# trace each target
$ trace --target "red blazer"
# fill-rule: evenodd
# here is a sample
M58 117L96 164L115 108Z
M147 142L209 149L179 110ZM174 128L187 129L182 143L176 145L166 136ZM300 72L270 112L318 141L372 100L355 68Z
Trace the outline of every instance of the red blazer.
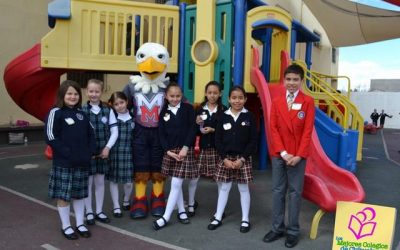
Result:
M291 109L289 112L285 94L281 95L273 100L271 111L271 143L272 151L274 156L280 156L280 152L285 150L290 154L304 158L306 158L309 154L309 147L314 124L315 112L314 101L312 97L305 95L300 90L295 99Z

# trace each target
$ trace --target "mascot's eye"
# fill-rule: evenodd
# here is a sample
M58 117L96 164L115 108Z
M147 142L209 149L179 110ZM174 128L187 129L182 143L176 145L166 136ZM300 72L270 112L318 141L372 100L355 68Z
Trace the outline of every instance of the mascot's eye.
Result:
M159 54L158 57L160 59L164 59L165 55L163 54Z
M143 58L146 56L142 53L139 53L137 57L142 59Z

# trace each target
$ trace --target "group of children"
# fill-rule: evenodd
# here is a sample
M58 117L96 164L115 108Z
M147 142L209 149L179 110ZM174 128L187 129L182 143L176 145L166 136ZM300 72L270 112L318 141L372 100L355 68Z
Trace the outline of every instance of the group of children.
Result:
M87 225L94 225L96 220L108 224L110 220L103 210L105 179L110 182L110 189L113 206L112 215L117 218L122 217L122 210L129 210L135 164L132 155L136 153L132 143L132 135L135 128L134 116L128 108L128 97L122 92L116 92L112 94L107 105L101 102L103 82L91 79L88 83L86 91L89 102L82 106L82 94L78 84L69 80L64 81L59 88L55 107L50 111L45 124L47 142L53 150L53 166L50 174L49 197L57 199L57 205L62 224L62 234L68 239L78 239L78 234L82 237L90 237L91 233L84 223L85 215ZM218 202L216 211L207 229L214 230L221 225L231 186L234 180L238 183L241 198L242 216L240 231L244 233L250 230L249 214L250 204L250 194L248 184L253 178L251 156L255 152L257 140L257 131L255 117L244 107L247 97L244 88L237 86L231 88L229 95L230 108L226 110L221 101L222 92L220 85L213 80L205 86L205 100L195 112L193 106L183 100L183 93L178 84L170 82L165 91L165 100L159 115L158 137L164 152L161 174L171 177L171 188L165 210L161 217L153 222L153 229L158 230L166 226L171 217L174 207L178 207L178 221L184 224L190 223L189 217L193 217L198 204L195 200L195 194L199 177L205 176L214 178L218 186ZM182 184L184 179L189 179L188 211L186 212L183 199ZM76 227L72 229L69 217L71 200L75 211ZM194 154L196 135L200 135L200 154L197 160ZM118 183L123 184L124 196L121 209L119 198ZM92 208L92 188L94 182L96 213Z

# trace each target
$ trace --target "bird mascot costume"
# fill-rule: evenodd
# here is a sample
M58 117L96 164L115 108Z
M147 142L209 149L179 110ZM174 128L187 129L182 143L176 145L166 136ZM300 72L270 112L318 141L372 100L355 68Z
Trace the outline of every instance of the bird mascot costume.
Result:
M135 193L132 198L130 210L130 216L134 219L145 218L148 214L148 200L146 194L147 183L151 180L153 185L150 200L151 214L154 216L163 216L165 209L164 183L165 178L161 173L161 167L163 154L163 150L159 141L158 130L159 114L164 103L165 93L165 89L170 80L166 76L169 59L169 53L165 47L156 43L144 43L138 50L136 54L137 67L140 72L140 76L136 75L130 77L130 82L125 86L124 91L128 98L129 105L133 110L135 118L135 128L133 134L133 157L135 185Z

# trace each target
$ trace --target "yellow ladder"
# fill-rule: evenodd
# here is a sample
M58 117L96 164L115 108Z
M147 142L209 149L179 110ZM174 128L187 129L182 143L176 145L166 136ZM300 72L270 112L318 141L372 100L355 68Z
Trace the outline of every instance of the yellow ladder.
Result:
M364 126L364 121L356 106L350 101L350 80L348 77L340 76L332 76L309 70L308 70L304 61L293 61L305 70L305 79L309 81L310 87L303 83L302 90L314 98L316 106L326 105L327 109L327 115L344 128L344 132L348 129L356 130L359 131L357 154L357 161L362 161L362 155L363 134ZM341 78L346 78L348 85L347 95L343 95L333 88L331 86L327 79L338 79Z

